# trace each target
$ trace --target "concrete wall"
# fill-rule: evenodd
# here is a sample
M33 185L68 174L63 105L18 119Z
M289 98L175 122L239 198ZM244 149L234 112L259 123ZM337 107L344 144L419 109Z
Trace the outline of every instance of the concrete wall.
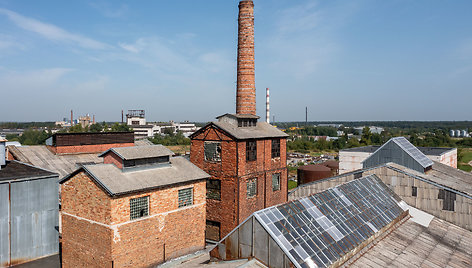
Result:
M84 173L80 173L62 184L62 219L63 267L146 267L160 263L168 259L199 250L205 248L205 204L206 190L205 181L194 182L116 198L111 198L101 189ZM138 219L130 220L130 199L149 195L149 215ZM190 206L178 208L178 190L193 187L194 204Z
M363 152L358 152L342 151L342 149L339 153L339 174L343 174L349 172L360 169L363 167L362 162L366 159L371 155L371 153Z
M443 200L438 198L439 187L427 182L421 180L417 177L400 172L398 170L385 166L363 171L362 176L374 174L376 175L409 205L417 208L430 214L464 228L472 231L472 199L462 195L457 194L454 206L454 211L449 211L443 210ZM292 200L317 193L354 179L356 173L350 173L322 181L298 187L289 193L289 200ZM417 187L417 196L412 196L412 186Z

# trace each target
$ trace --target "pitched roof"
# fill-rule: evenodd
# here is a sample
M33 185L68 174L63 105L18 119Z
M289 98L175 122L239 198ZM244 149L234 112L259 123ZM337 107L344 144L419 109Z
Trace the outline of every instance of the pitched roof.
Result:
M172 157L170 160L170 165L167 165L145 169L137 169L128 171L124 171L111 164L86 165L70 174L60 181L61 185L79 172L84 171L94 180L111 196L113 196L152 189L168 185L188 182L203 179L210 177L207 173L203 171L189 161L181 157Z
M406 152L425 168L430 167L433 163L433 161L425 156L420 150L413 145L404 137L397 137L390 139L392 140L398 145Z
M0 169L0 181L8 181L24 179L33 178L44 178L49 177L58 176L58 174L44 169L32 166L28 164L14 160L12 161L6 161L6 165Z
M248 139L269 138L285 138L289 136L275 127L265 122L258 122L255 127L239 127L227 122L213 122L206 126L213 125L221 129L226 132L231 136L237 139ZM197 133L200 131L196 131L191 137ZM202 130L206 127L204 127L200 130Z
M436 147L415 147L419 150L424 154L428 156L440 156L445 153L455 150L456 150L456 148ZM368 145L370 146L365 146L353 148L349 148L341 150L341 152L359 152L372 153L379 149L381 147L378 145Z
M171 150L164 146L159 144L160 145L154 145L127 147L112 148L106 151L99 155L99 157L104 157L107 153L112 152L124 160L129 160L147 158L151 158L165 156L171 156L175 154Z
M385 238L381 240L367 251L354 257L355 261L349 264L350 267L390 267L394 266L407 267L472 267L472 232L442 220L434 218L427 227L418 224L412 221L407 221L394 230Z

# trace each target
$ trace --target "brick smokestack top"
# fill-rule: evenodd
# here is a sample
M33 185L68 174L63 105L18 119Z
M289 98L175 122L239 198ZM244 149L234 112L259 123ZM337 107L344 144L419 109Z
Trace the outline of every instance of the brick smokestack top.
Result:
M244 0L239 3L238 32L237 80L236 109L236 114L247 114L256 115L256 100L255 77L254 52L254 5L252 0Z

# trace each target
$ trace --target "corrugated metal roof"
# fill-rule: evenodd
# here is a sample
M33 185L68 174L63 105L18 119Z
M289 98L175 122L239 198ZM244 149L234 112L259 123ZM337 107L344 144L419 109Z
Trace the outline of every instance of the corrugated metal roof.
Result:
M189 161L181 157L172 157L170 160L171 164L168 166L163 166L140 170L124 171L111 164L86 165L63 179L60 183L63 183L73 176L77 172L83 169L87 173L103 187L111 195L118 195L155 188L163 186L203 179L210 177L207 173L203 171Z
M391 139L419 163L425 168L429 167L433 165L433 161L428 158L417 148L410 143L406 138L402 137L397 137Z
M149 146L127 147L112 148L99 155L99 157L102 157L108 153L113 151L117 155L124 160L129 160L147 158L151 158L163 156L171 156L175 154L169 149L162 145L147 145Z
M419 150L424 154L428 156L439 156L443 154L451 151L456 150L456 148L436 147L415 147ZM372 153L376 151L381 146L377 145L371 145L369 146L365 146L353 148L350 148L341 150L341 152L359 152Z

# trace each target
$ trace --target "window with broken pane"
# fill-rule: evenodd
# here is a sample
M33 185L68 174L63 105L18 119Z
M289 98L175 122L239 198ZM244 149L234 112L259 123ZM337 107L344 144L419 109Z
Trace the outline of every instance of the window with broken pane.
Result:
M217 162L221 161L221 143L219 142L214 142L206 141L204 144L204 156L206 161Z
M193 188L186 188L188 189L183 189L178 191L178 206L179 208L193 205Z
M255 161L257 158L257 145L256 141L247 141L246 144L246 160L249 161Z
M257 194L257 178L252 178L247 180L247 198L251 198L256 196Z
M147 216L149 215L149 196L143 196L145 197L134 198L130 199L130 218L131 220Z

